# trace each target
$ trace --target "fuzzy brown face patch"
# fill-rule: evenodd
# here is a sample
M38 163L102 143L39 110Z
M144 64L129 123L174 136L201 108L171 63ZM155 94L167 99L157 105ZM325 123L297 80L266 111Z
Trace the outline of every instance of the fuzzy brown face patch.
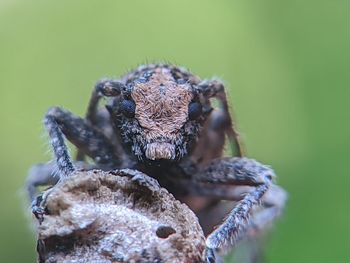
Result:
M188 106L193 97L190 85L186 83L182 84L178 84L172 76L169 70L164 68L157 68L150 78L148 82L144 83L137 83L132 90L131 95L136 105L135 113L135 117L138 121L140 125L144 130L146 140L150 142L155 142L157 139L162 138L167 141L174 141L179 131L188 119ZM148 151L150 154L151 159L161 159L162 156L166 159L176 153L171 153L174 151L173 147L164 147L169 144L163 145L156 150L153 145L149 145L150 149ZM155 153L154 156L150 153Z

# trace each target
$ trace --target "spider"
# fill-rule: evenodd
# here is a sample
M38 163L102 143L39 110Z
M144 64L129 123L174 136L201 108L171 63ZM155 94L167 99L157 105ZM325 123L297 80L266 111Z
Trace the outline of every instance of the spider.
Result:
M256 161L243 156L241 144L230 114L224 84L217 79L203 80L183 68L168 64L150 64L138 67L118 80L104 79L97 82L93 91L85 118L79 117L68 111L58 107L50 108L44 117L44 123L50 137L53 150L55 154L57 167L49 163L35 166L29 174L27 181L28 191L33 199L35 195L36 187L40 185L54 184L64 179L81 166L87 167L87 156L94 162L93 167L105 170L129 168L138 170L155 179L179 200L187 204L196 214L207 238L206 262L215 262L219 252L235 246L238 241L248 236L254 236L272 222L282 211L286 197L284 190L273 183L275 175L271 168ZM71 160L64 140L64 136L77 148L77 156L75 161ZM234 157L223 157L224 146L227 139L236 153ZM99 106L101 98L107 98L104 107ZM212 105L212 99L216 99L219 104L215 109ZM235 201L235 205L231 202L222 202L222 200Z

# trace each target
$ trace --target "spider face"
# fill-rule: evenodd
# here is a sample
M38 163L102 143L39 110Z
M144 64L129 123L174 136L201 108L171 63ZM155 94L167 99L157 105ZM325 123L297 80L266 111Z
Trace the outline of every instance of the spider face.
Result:
M115 120L120 128L123 139L131 148L132 152L136 155L139 160L178 160L187 155L190 150L191 146L197 137L203 120L202 107L194 88L189 82L183 79L175 79L169 69L163 67L160 67L144 72L128 83L122 93L122 95L115 104L118 109L118 118Z

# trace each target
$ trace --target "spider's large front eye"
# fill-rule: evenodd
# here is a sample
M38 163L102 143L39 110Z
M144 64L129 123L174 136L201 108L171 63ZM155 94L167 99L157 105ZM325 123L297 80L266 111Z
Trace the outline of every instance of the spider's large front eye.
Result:
M136 106L134 101L126 99L122 101L120 107L122 113L128 118L133 118L135 115L135 110Z
M190 120L194 120L200 117L202 113L202 105L198 102L192 102L189 104L188 111L188 116Z

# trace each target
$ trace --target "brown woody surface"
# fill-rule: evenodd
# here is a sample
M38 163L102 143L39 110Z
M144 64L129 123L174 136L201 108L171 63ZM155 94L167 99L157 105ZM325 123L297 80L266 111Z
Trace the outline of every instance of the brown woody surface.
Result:
M70 177L49 190L44 203L47 212L44 216L42 223L37 225L39 258L48 262L179 262L201 262L205 245L204 235L195 215L187 206L179 202L153 179L133 170L127 170L108 172L95 170L91 171L76 172Z

